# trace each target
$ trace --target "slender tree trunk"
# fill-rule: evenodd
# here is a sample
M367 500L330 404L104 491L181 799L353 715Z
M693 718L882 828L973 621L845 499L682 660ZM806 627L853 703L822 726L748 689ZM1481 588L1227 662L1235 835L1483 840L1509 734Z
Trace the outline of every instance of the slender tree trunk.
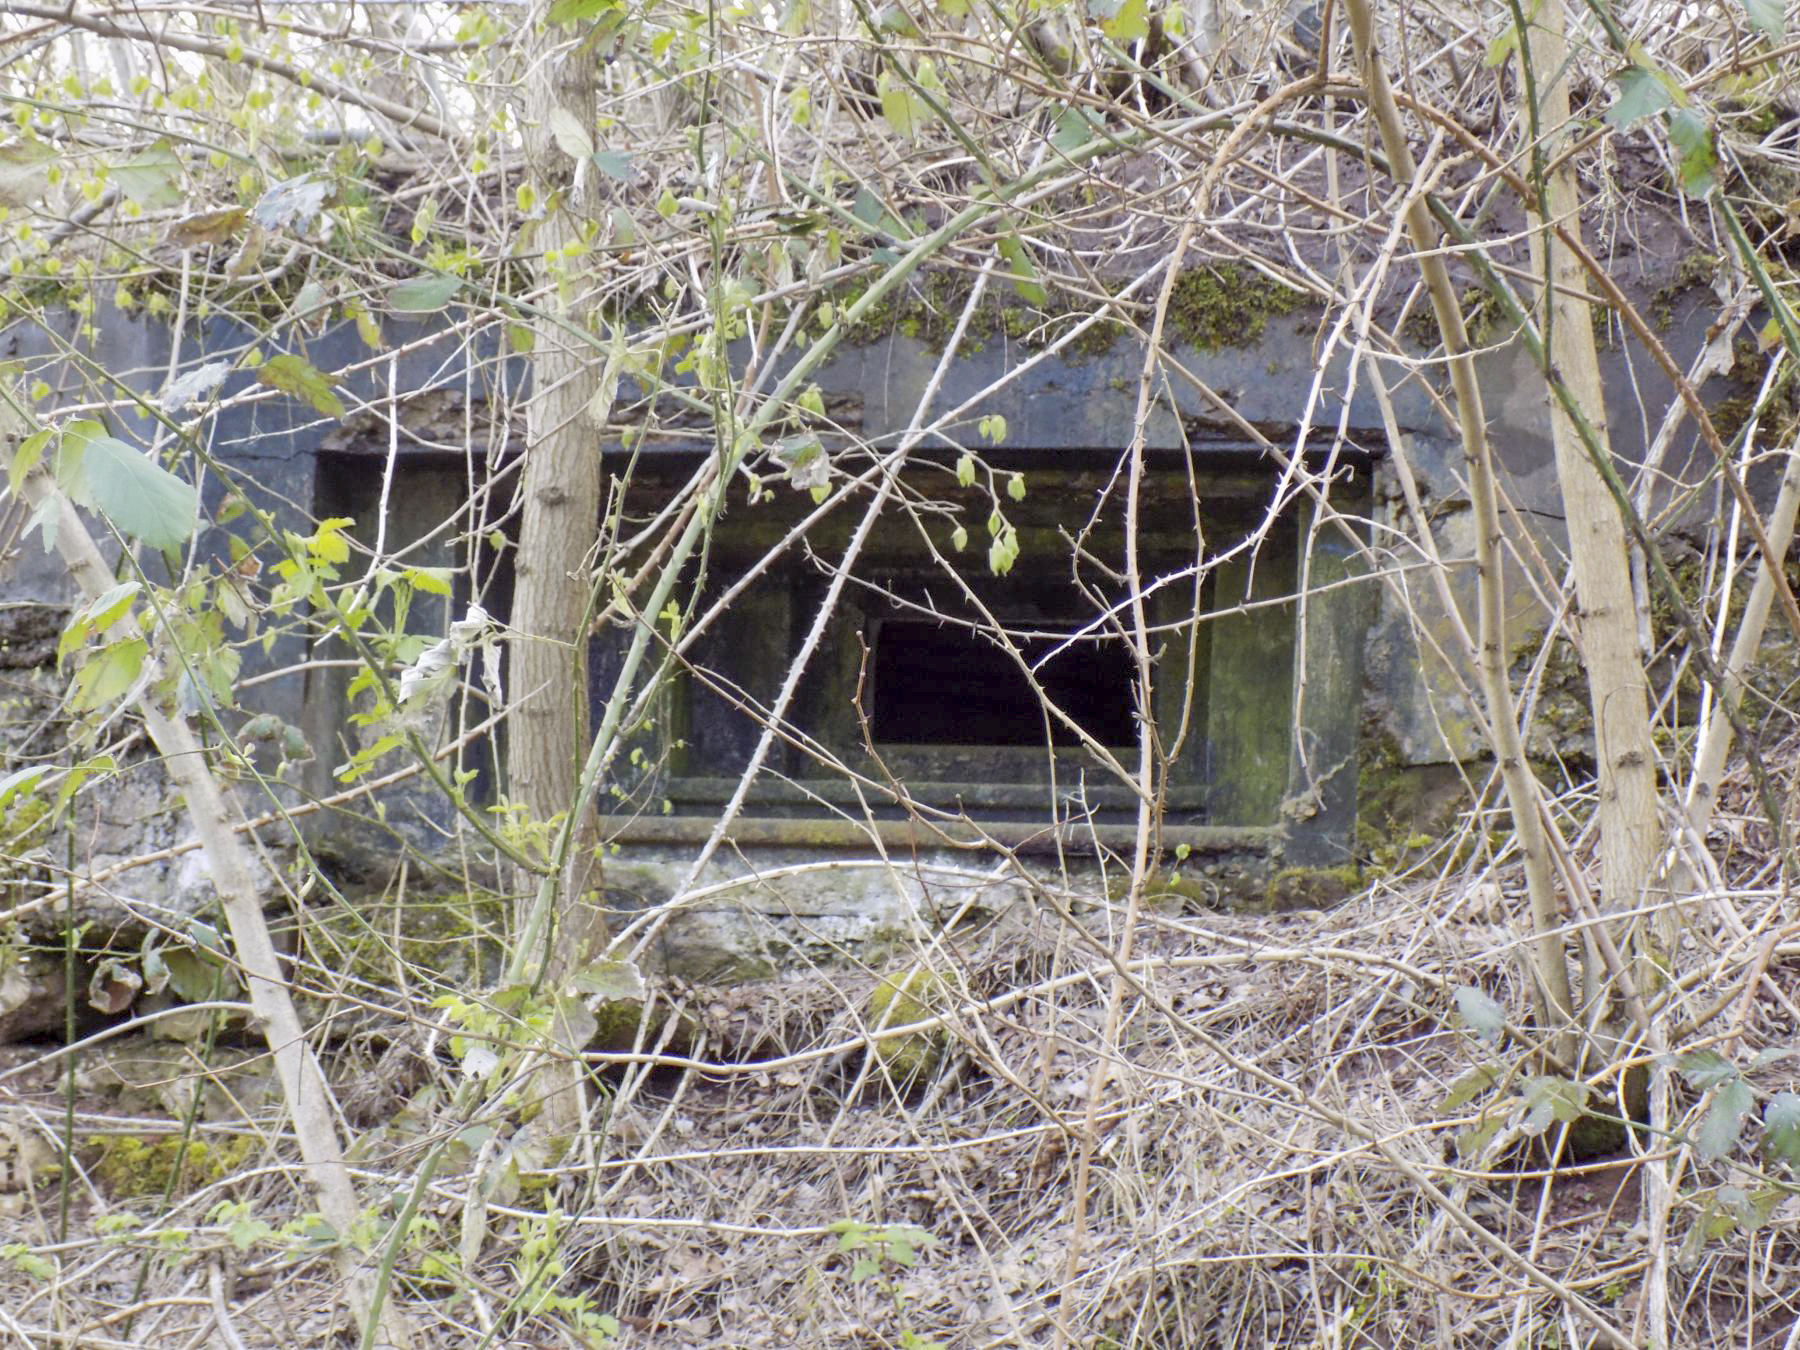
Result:
M1507 666L1500 551L1502 532L1486 419L1461 306L1441 250L1442 238L1423 199L1415 196L1407 207L1407 224L1445 346L1475 523L1478 578L1478 668L1489 729L1523 857L1535 936L1531 962L1541 1019L1549 1027L1569 1025L1573 1008L1553 880L1551 847L1538 787L1526 758ZM1374 20L1368 0L1345 0L1361 77L1395 181L1405 186L1416 178L1416 166L1393 92L1376 47Z
M1649 722L1647 682L1640 654L1627 532L1619 509L1560 401L1549 399L1551 426L1576 590L1578 643L1588 679L1596 741L1602 908L1611 913L1642 904L1660 843L1656 766ZM1567 48L1563 0L1545 0L1528 23L1527 45L1541 161L1551 165L1539 184L1539 210L1530 240L1533 269L1546 281L1539 316L1550 362L1576 397L1603 447L1608 444L1603 390L1584 275L1573 250L1555 243L1551 227L1558 222L1578 234L1580 197L1573 165L1558 157L1570 126Z
M141 684L136 706L167 773L186 806L219 900L255 1019L267 1043L304 1166L322 1216L341 1233L351 1232L363 1211L346 1163L329 1087L301 1023L263 915L257 863L239 830L243 817L236 801L211 773L202 744L184 720L167 714L152 684ZM71 577L89 601L108 593L116 580L83 520L47 473L40 469L25 476L21 495L35 507L55 509L57 547ZM334 1258L357 1324L364 1325L375 1303L370 1272L360 1264L353 1249L344 1246ZM378 1308L373 1344L393 1350L413 1343L406 1321L397 1308ZM123 638L138 634L137 620L127 615L112 631Z
M580 765L590 734L586 624L592 555L597 538L602 480L599 435L584 416L597 383L595 351L576 333L592 320L584 261L579 252L594 167L577 156L582 138L594 135L596 66L592 55L570 51L562 30L548 22L548 0L533 4L532 57L526 77L528 179L544 209L530 242L538 263L541 318L533 326L532 369L510 645L511 701L507 757L510 795L541 822L569 810L579 813L567 868L559 883L544 953L527 955L552 990L603 947L607 929L598 903L597 824L592 804L577 800ZM579 1126L582 1095L579 1065L551 1065L546 1112L551 1133L568 1134ZM536 885L521 887L528 906Z

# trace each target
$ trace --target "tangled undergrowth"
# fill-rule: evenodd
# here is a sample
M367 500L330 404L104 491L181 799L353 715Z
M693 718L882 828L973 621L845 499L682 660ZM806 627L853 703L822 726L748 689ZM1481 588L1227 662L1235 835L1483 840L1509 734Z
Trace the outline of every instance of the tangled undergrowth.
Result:
M437 1013L397 1008L330 1051L367 1194L388 1198L350 1240L375 1251L431 1147L449 1140L396 1265L394 1294L429 1345L1111 1347L1643 1344L1647 1283L1664 1281L1672 1345L1782 1345L1800 1310L1800 1197L1791 1095L1800 1022L1800 929L1751 818L1725 810L1714 838L1719 884L1673 903L1681 939L1649 1004L1653 1040L1626 1026L1559 1070L1530 1029L1507 861L1378 884L1331 911L1272 916L1148 913L1112 1037L1106 1031L1115 907L1096 897L1044 896L1029 914L919 955L905 997L870 1003L878 975L845 970L727 990L662 989L636 1050L596 1055L595 1128L558 1162L531 1130L531 1107L497 1092L473 1124L444 1116L457 1073ZM76 1179L59 1188L58 1140L68 1136L61 1064L26 1046L2 1070L0 1110L11 1159L0 1329L35 1346L330 1344L330 1235L311 1219L256 1058L220 1054L210 1075L192 1043L156 1056L132 1037L83 1048L74 1113ZM109 1190L99 1144L109 1135L160 1138L161 1172ZM175 1176L169 1144L193 1118L189 1158ZM883 1046L925 1039L933 1054L869 1053L870 1036ZM1084 1181L1078 1142L1089 1128L1095 1141ZM221 1178L214 1163L228 1151L243 1163ZM932 1025L894 1023L898 1006ZM1776 760L1795 779L1793 745Z

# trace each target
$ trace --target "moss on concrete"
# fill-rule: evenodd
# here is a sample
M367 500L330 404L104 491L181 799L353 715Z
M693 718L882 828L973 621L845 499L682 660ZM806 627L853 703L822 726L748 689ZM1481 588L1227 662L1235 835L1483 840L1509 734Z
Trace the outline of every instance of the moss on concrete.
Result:
M215 1142L205 1137L190 1137L184 1153L180 1135L147 1137L129 1136L95 1136L88 1141L99 1149L90 1171L113 1199L159 1197L168 1192L177 1196L224 1179L240 1169L255 1142L246 1135Z
M1261 337L1270 319L1291 313L1303 305L1306 297L1245 266L1229 263L1185 269L1173 285L1167 321L1177 336L1190 345L1208 350L1254 345Z
M865 1020L871 1031L907 1025L935 1016L957 989L948 977L926 968L916 968L904 973L885 977L869 995ZM952 1038L944 1028L938 1027L877 1041L875 1051L886 1071L898 1080L906 1081L929 1076L942 1064Z
M1361 870L1353 864L1320 868L1296 867L1283 868L1270 879L1265 890L1265 901L1270 909L1278 911L1327 907L1346 899L1361 886Z

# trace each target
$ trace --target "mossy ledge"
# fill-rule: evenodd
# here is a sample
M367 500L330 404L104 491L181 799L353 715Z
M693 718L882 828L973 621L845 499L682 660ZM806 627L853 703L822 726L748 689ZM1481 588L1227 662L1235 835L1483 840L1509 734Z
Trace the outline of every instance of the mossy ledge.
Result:
M1178 342L1209 351L1251 346L1260 340L1270 320L1302 309L1308 297L1241 263L1207 263L1186 268L1174 283L1166 325ZM899 295L882 300L861 317L849 336L865 344L891 334L935 346L949 340L971 291L972 280L959 272L933 269ZM1099 305L1092 297L1055 292L1042 304L1030 304L1001 285L983 302L965 330L960 350L964 356L979 354L989 341L1001 339L1039 350L1057 340L1070 326L1092 315ZM1066 350L1074 360L1102 356L1131 331L1125 323L1106 318L1083 331ZM865 286L847 287L829 298L836 312L849 307L865 293ZM1150 306L1147 299L1131 301L1133 310L1147 322Z

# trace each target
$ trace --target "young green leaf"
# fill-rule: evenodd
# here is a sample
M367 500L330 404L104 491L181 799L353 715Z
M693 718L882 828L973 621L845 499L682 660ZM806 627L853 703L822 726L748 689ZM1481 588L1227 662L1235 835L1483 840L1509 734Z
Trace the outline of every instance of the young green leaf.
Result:
M1089 0L1089 12L1099 20L1102 32L1116 42L1123 43L1142 40L1149 37L1148 0Z
M21 485L33 469L42 461L44 453L52 438L53 432L47 428L35 433L23 441L15 453L9 469L9 487L15 498L19 493Z
M1028 252L1017 236L1009 234L1001 237L998 247L1011 273L1014 288L1027 303L1041 307L1047 302L1047 291L1038 278L1038 273Z
M347 409L334 390L332 381L303 358L292 353L284 353L271 358L257 369L257 377L263 383L306 401L317 411L328 416L341 418Z
M550 24L573 25L594 19L616 7L617 0L555 0L549 7L547 17Z
M0 810L5 810L19 795L33 796L39 784L52 770L50 765L38 764L15 770L0 778Z
M884 71L877 82L884 117L897 135L910 139L918 135L929 112L928 105L903 81Z
M71 686L69 700L71 708L78 712L96 709L123 696L137 679L148 653L148 643L142 638L132 638L105 648L90 658L77 674Z
M1673 114L1669 121L1669 136L1676 153L1677 173L1683 193L1691 197L1703 197L1711 191L1716 182L1717 154L1711 127L1691 110L1683 109Z

